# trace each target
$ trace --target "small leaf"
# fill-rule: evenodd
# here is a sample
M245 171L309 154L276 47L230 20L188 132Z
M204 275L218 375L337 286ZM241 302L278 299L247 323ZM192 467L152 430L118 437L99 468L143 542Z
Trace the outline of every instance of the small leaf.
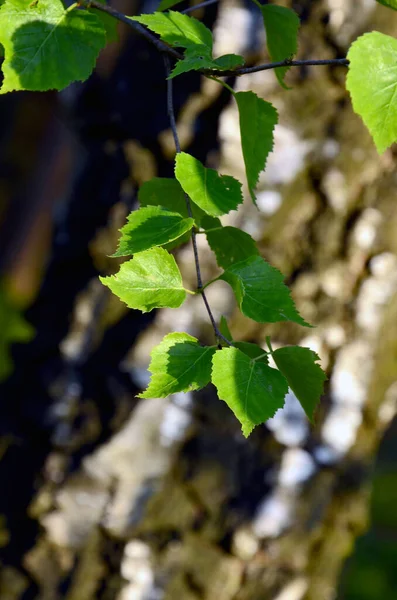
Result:
M300 402L310 420L312 421L315 409L323 392L324 381L328 378L316 362L320 359L317 354L308 348L293 346L280 348L274 351L272 355L278 368L287 380L291 389Z
M161 12L166 10L182 2L182 0L161 0L161 1L157 9L158 12Z
M397 105L396 101L397 87L397 40L381 33L375 31L363 35L356 40L350 48L348 55L350 63L346 82L346 86L351 95L354 111L360 115L371 134L379 153L383 152L393 143L397 140Z
M256 204L255 191L258 181L260 172L265 169L267 158L273 147L273 134L274 128L278 121L278 117L276 109L269 103L260 98L252 92L239 92L234 95L237 102L239 114L241 141L248 185L251 197Z
M219 398L226 402L242 425L243 434L247 437L255 426L274 416L275 412L284 405L284 398L288 391L288 386L287 382L281 373L260 361L253 361L247 355L236 348L224 348L215 352L213 359L212 380L217 389Z
M273 62L279 62L293 57L297 53L298 36L298 32L300 25L299 16L293 11L284 7L270 4L261 7L266 31L268 52ZM276 75L280 83L284 88L288 89L284 82L285 75L290 67L280 67L275 69Z
M215 254L218 265L225 269L235 263L240 262L251 256L259 254L256 244L250 235L239 229L231 226L222 227L219 220L219 230L212 231L210 230L206 232L207 242ZM202 227L206 228L206 222L204 218Z
M117 42L119 38L118 33L118 27L119 21L113 17L113 16L95 8L96 7L90 7L90 11L92 11L102 23L106 33L106 37L108 42ZM106 0L97 0L102 4L106 4Z
M29 0L7 0L0 9L0 40L5 50L5 59L2 66L4 77L1 93L17 90L45 91L51 89L63 89L74 81L87 79L93 70L99 51L106 45L106 37L103 25L96 15L86 10L66 10L60 0L40 0L36 3Z
M117 252L112 256L128 256L148 249L157 246L161 246L178 238L193 228L194 220L190 218L185 218L175 212L171 212L159 206L148 206L132 212L128 217L128 223L120 230L122 235Z
M149 369L152 375L148 388L138 397L147 398L166 397L171 394L178 392L186 392L192 390L198 390L204 387L210 382L211 374L212 357L215 351L215 347L204 347L199 344L197 339L185 333L172 333L165 336L161 343L152 350Z
M378 3L387 7L397 10L397 0L377 0Z
M166 13L157 12L152 14L147 14L129 18L144 25L160 36L163 41L175 47L187 48L198 45L206 47L207 53L212 54L213 40L211 31L202 23L196 19L175 11L170 11Z
M244 315L258 322L266 322L291 321L304 326L309 326L297 312L288 288L283 282L283 276L278 269L274 268L259 256L254 256L231 266L218 278L230 283L240 307Z
M248 342L242 342L234 342L234 347L238 348L241 351L252 359L256 359L259 362L263 362L268 365L268 354L261 347L256 344Z
M0 286L0 381L4 380L11 374L13 367L12 359L10 351L10 346L14 343L18 342L23 343L29 342L34 336L34 328L27 322L14 304L10 300L4 289Z
M101 282L105 285L129 307L149 313L152 309L161 307L178 308L186 298L186 292L183 286L180 272L173 256L161 248L154 248L134 255L133 259L122 264L119 271L116 275L105 277L100 277Z
M226 318L223 316L221 316L219 327L220 332L227 340L232 341L233 339L232 335L228 326Z
M176 155L176 162L175 175L184 190L193 201L203 210L208 214L214 216L218 216L229 213L231 210L235 210L239 204L243 202L241 187L241 183L230 176L221 176L213 169L205 168L200 161L188 154L182 152Z
M194 70L208 69L209 70L231 70L245 63L244 58L238 55L230 54L222 56L216 59L213 59L211 54L205 46L197 46L199 45L186 49L184 59L178 61L169 78L169 80L180 74Z
M146 182L139 188L138 199L141 206L162 206L170 210L178 213L188 218L185 196L185 193L177 180L172 178L153 178ZM207 214L191 201L193 217L197 225L199 225L202 217Z

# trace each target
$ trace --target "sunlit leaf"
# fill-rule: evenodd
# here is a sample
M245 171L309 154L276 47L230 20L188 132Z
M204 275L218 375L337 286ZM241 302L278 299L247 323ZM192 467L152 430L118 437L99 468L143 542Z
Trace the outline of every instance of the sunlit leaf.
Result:
M235 210L243 200L241 188L241 183L232 177L225 175L221 176L213 169L206 168L201 162L192 156L183 152L176 155L176 162L175 175L184 190L188 195L203 211L212 216L218 216L229 213L231 210Z
M250 359L248 355L236 348L232 347L216 351L213 358L212 381L216 387L219 398L226 402L242 425L243 434L247 437L255 426L274 416L275 412L284 405L284 398L288 391L288 385L286 380L280 372L267 366L263 361Z
M179 238L186 232L190 231L194 223L193 218L185 218L178 213L169 211L159 206L148 206L132 212L128 217L128 222L121 230L121 237L118 249L114 256L128 256L151 248L157 246L161 246Z
M359 114L368 128L373 138L379 153L383 152L393 143L397 140L397 105L396 101L397 89L397 39L375 31L361 36L351 45L348 55L350 63L346 82L346 86L351 95L354 111Z
M172 333L165 336L161 343L152 350L149 369L152 375L148 388L138 396L143 398L164 397L177 392L186 392L192 390L198 390L204 387L210 382L211 376L212 357L216 349L215 347L204 347L199 344L197 339L185 333Z
M110 290L131 308L138 309L144 312L148 312L155 308L169 307L176 308L182 304L186 296L186 292L183 286L181 274L173 256L161 248L152 248L152 249L136 254L133 259L122 264L119 271L116 275L99 278Z
M106 36L103 24L94 13L84 10L66 10L60 0L40 0L36 2L29 0L7 0L0 9L0 41L5 51L5 57L2 67L4 77L1 93L17 90L29 90L42 91L52 89L63 89L74 81L87 79L93 70L99 51L106 45Z

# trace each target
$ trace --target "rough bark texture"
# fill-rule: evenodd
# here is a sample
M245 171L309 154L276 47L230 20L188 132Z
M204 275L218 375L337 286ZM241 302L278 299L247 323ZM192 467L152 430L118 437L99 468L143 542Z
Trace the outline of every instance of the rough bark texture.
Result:
M139 40L125 41L109 77L94 77L90 83L74 92L73 127L80 135L79 145L59 129L58 162L69 160L80 168L59 218L46 276L38 297L27 315L39 329L35 342L14 351L16 372L3 389L3 450L0 481L13 483L1 500L3 560L0 585L1 599L134 600L332 600L342 565L367 523L370 472L382 433L395 414L397 349L397 226L395 158L392 150L379 158L361 121L353 113L343 85L345 70L326 68L290 72L291 91L280 90L273 73L263 73L236 81L238 89L251 89L277 105L280 117L275 149L260 184L259 213L248 201L236 221L257 239L263 256L285 273L302 315L318 327L308 333L286 324L262 327L239 316L226 285L209 288L209 298L217 314L230 314L234 336L260 343L270 334L275 344L303 343L318 351L330 379L315 427L310 429L292 394L284 410L245 441L235 420L211 388L194 395L178 395L165 400L136 401L133 394L144 385L150 349L169 329L186 330L206 341L212 336L200 299L189 299L181 310L159 312L153 320L125 310L94 281L97 272L116 268L107 256L115 246L118 228L133 201L135 186L154 174L169 175L172 169L172 145L165 114L165 92L161 60ZM214 82L201 82L194 74L175 86L183 146L202 159L217 163L216 132L219 124L221 170L244 180L236 110ZM344 56L351 41L368 28L395 34L397 21L393 13L364 0L307 2L303 0L292 3L303 19L299 58ZM220 5L216 29L220 52L247 50L251 58L260 59L256 38L258 14L227 1ZM194 280L191 248L187 246L178 254L187 281ZM200 249L206 278L216 271L215 265L203 241ZM133 77L128 77L131 55L138 56ZM216 18L216 8L206 11L208 25Z

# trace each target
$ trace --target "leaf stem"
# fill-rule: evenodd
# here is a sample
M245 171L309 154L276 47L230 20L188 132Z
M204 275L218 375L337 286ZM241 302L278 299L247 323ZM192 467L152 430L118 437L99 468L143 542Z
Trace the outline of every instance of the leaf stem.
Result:
M273 354L274 351L271 344L270 336L266 336L266 343L269 349L271 354Z
M207 229L200 230L196 231L196 235L199 234L205 234L207 233L216 231L224 229L224 228L225 227L221 226L219 227L218 227Z
M204 290L202 279L197 242L195 229L191 229L191 235L194 257L197 280L197 291L201 294L214 331L215 336L218 342L218 347L221 348L221 340L225 341L228 345L231 345L230 341L225 338L221 333L218 328L210 306ZM176 150L177 154L181 152L181 148L177 130L173 99L173 80L169 78L171 70L170 60L168 55L164 55L164 60L167 77L167 110ZM192 209L189 196L185 192L185 198L187 210L189 217L192 217Z
M234 97L235 93L235 92L232 87L227 84L226 82L216 77L209 75L207 75L207 78L217 82L227 89Z
M255 362L263 358L269 354L267 351L264 351L264 353L255 358L253 358L252 357L251 362Z

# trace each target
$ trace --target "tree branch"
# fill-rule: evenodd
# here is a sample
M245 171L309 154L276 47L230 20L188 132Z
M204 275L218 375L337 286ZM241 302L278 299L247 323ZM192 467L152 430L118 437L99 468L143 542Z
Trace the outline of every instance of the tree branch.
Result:
M251 73L274 69L281 67L292 67L338 65L347 66L350 62L345 58L337 58L335 59L311 60L292 60L288 59L284 61L263 64L251 67L243 67L226 71L222 70L201 69L198 71L204 75L209 75L221 77L228 76L239 76ZM78 4L87 8L92 7L108 14L127 25L153 45L162 53L178 60L183 60L184 56L173 48L163 42L146 28L122 13L119 12L111 7L94 0L80 0Z
M204 290L200 266L195 228L192 228L191 235L197 280L197 291L201 294L215 334L215 335L221 348L220 340L224 341L229 345L231 345L230 341L225 338L221 333L218 328L210 306ZM177 131L174 107L173 102L173 80L168 78L171 72L170 60L168 55L164 55L164 59L167 77L167 110L176 150L177 154L181 152L181 148ZM189 196L185 192L185 198L188 215L191 218L193 218L192 208Z

